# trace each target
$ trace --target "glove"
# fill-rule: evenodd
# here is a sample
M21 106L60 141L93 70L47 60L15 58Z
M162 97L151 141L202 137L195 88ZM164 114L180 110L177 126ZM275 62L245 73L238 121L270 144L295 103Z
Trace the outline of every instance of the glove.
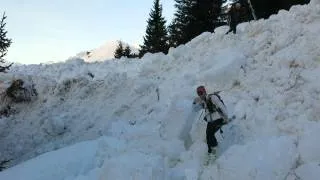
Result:
M192 107L193 111L197 112L202 109L202 108L201 104L193 104Z
M204 105L200 98L196 97L198 98L194 98L196 99L193 101L192 107L193 111L197 111L201 110L204 106Z
M228 124L229 123L229 119L225 116L223 118L223 124Z

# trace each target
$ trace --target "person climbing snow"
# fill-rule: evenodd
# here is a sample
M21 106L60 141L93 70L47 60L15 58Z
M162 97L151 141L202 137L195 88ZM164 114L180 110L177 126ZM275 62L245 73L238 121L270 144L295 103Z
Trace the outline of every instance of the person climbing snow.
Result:
M207 123L206 134L206 139L208 147L208 153L216 153L216 149L218 144L218 142L215 136L215 133L224 125L228 123L228 116L226 107L220 96L216 93L211 94L207 94L206 90L204 86L200 86L196 89L198 97L195 98L193 104L193 109L196 111L203 109L205 110L205 114L204 119Z
M235 3L237 4L233 4L229 12L228 13L229 17L228 24L229 22L229 27L230 27L228 31L225 33L227 34L231 32L232 30L233 34L236 34L236 27L238 24L240 20L240 16L241 4L239 3Z

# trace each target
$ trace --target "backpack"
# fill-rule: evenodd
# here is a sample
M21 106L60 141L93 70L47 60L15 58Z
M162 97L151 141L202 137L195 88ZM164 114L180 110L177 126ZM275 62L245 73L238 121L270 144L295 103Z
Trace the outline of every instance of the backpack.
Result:
M213 95L217 96L219 100L223 103L224 106L225 104L222 99L220 95L218 94L222 91L218 91L216 92L212 93L214 94L210 94L208 95Z
M215 104L213 104L212 100L211 100L211 96L214 95L224 104L222 105L225 105L220 95L218 94L220 91L219 92L215 92L211 94L208 94L208 96L209 98L206 99L206 104L208 109L210 113L213 113L217 111L221 111L220 109L215 106Z
M206 103L208 110L211 113L218 112L219 114L223 113L221 109L215 106L212 101L211 98L212 95L214 95L221 101L223 105L225 105L222 99L218 93L221 91L217 91L219 92L215 92L211 94L208 94L208 97L210 97L210 98L208 98L207 97ZM228 124L224 122L219 125L219 129L221 134L223 133L223 130L221 129L224 124ZM207 120L205 116L204 120L207 122Z

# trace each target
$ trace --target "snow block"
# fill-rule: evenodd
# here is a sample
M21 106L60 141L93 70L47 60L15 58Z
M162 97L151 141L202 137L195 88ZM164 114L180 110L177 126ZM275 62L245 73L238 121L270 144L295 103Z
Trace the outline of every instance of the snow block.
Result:
M90 141L86 141L67 147L54 151L49 152L15 166L4 171L0 173L0 179L3 180L57 180L78 179L76 180L85 179L96 179L100 173L100 168L104 162L106 158L110 157L114 157L126 147L124 141L119 140L115 138L107 137L102 137L98 139Z
M318 180L320 176L320 162L318 163L313 163L305 164L297 168L295 171L296 176L300 179L305 180Z
M230 49L232 48L224 50L223 50L214 56L209 56L205 58L206 65L202 67L201 72L202 70L202 74L200 75L200 79L207 80L213 81L216 85L221 84L219 85L224 85L228 83L232 83L234 80L238 78L241 67L246 61L244 54L240 51L236 49Z
M210 166L204 170L201 179L230 180L248 179L271 180L283 180L290 171L296 161L298 156L294 138L284 136L286 137L276 137L269 139L255 141L244 145L234 145L228 150L222 156L216 160L216 164Z
M96 153L98 149L98 141L87 141L68 147L59 150L46 153L35 158L1 172L0 173L0 179L7 180L62 180L67 178L65 177L76 176L86 173L91 170L94 166L94 162Z
M319 142L320 133L319 129L320 127L320 123L317 124L312 127L310 127L304 132L299 140L298 150L299 150L301 161L305 163L312 162L320 162L320 140Z
M152 179L155 180L164 180L164 172L165 168L164 164L164 160L161 156L151 155L146 154L138 152L129 152L131 153L126 153L122 155L114 157L105 161L104 165L103 165L101 173L99 177L100 180L110 179L125 180L131 179L148 180Z

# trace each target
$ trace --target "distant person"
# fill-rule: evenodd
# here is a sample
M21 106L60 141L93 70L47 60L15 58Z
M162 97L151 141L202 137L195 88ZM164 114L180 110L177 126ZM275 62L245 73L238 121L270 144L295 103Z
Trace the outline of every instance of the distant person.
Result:
M193 103L193 107L195 111L200 111L198 110L203 109L205 110L205 114L204 119L207 123L206 134L206 139L208 147L208 153L216 153L216 148L218 144L215 134L222 126L228 123L228 116L226 107L223 102L220 96L216 93L211 94L207 94L206 90L204 86L201 86L197 87L197 93L198 97L196 97Z
M225 34L227 34L232 31L235 35L236 33L236 27L240 21L240 16L241 4L239 3L235 3L237 4L233 4L228 13L229 18L228 22L229 20L229 27L230 27L227 33Z

